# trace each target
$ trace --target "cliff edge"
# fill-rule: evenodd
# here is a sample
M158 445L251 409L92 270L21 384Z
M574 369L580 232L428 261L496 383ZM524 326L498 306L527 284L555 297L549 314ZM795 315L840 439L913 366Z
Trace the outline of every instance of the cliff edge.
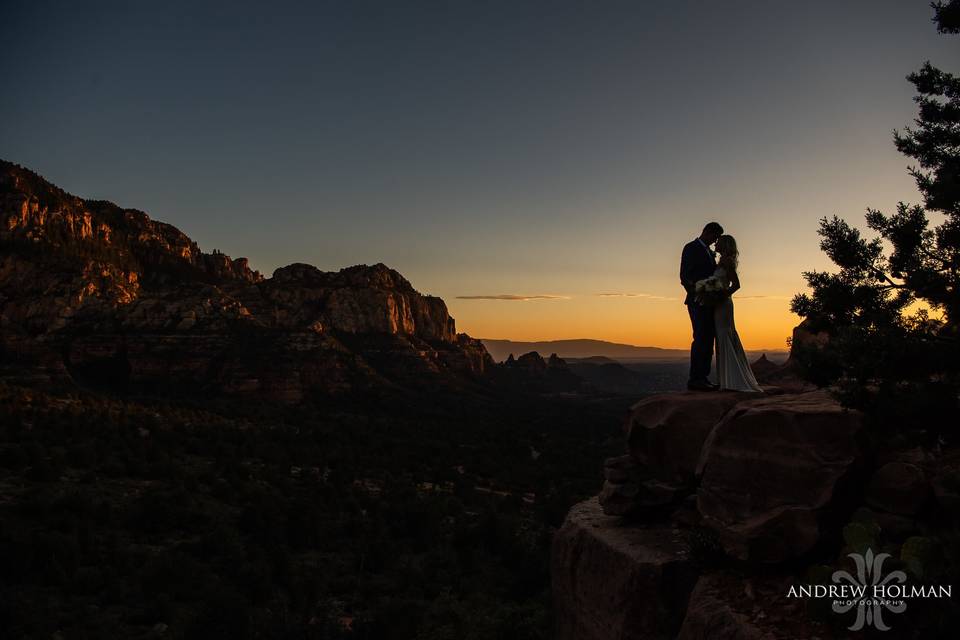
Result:
M866 429L861 414L842 408L825 389L792 393L771 388L764 394L682 392L648 397L635 404L624 426L627 453L604 462L604 485L597 496L573 506L553 539L551 569L557 640L847 637L856 612L845 616L832 612L829 603L787 597L791 586L815 580L828 585L833 569L848 569L856 576L851 555L874 549L891 553L890 570L902 565L909 580L922 583L936 575L936 530L955 531L960 513L956 496L960 457L957 452L883 446ZM904 616L900 629L923 623ZM926 549L925 561L917 560L918 548ZM889 625L899 622L888 614Z

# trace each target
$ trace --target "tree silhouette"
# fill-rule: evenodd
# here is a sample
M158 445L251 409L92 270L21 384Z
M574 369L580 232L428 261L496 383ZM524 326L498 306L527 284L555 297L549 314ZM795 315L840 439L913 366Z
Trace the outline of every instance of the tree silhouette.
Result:
M791 307L813 330L829 332L831 339L825 348L797 346L798 359L810 378L820 383L837 383L841 399L850 406L866 409L880 422L904 426L910 423L925 429L941 424L938 418L957 409L960 305L960 78L926 63L906 78L916 87L919 112L914 125L893 133L897 150L919 163L908 168L924 200L923 205L898 204L895 214L867 208L866 223L879 236L866 240L858 230L836 216L820 220L821 248L839 269L836 273L812 271L803 274L813 293L795 295ZM937 31L944 34L960 33L960 0L932 3ZM933 215L940 224L930 223Z

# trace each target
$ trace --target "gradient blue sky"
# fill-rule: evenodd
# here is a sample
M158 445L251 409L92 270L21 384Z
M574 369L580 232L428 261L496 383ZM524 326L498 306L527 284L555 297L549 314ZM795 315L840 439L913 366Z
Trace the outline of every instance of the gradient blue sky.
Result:
M780 347L796 319L787 312L789 296L802 289L801 270L827 266L817 247L817 218L835 213L859 222L866 205L891 210L898 200L918 200L905 158L892 147L891 130L910 123L916 112L906 75L927 59L954 71L960 58L957 39L936 34L927 1L819 2L357 2L53 2L6 0L0 9L4 98L0 103L0 156L32 168L70 192L135 207L178 226L206 248L246 257L262 272L299 260L327 269L382 261L404 273L419 290L444 297L461 329L479 337L529 339L590 337L664 346L690 344L676 273L680 247L709 219L718 219L741 242L744 288L738 299L738 326L747 348ZM549 297L522 300L482 299L494 295Z

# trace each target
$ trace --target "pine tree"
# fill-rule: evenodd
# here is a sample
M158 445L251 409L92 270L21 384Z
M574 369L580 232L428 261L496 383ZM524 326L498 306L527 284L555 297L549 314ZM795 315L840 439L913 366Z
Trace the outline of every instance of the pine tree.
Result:
M876 422L901 429L913 427L946 436L942 428L957 421L960 361L960 288L960 78L927 63L906 78L916 87L919 110L914 126L893 133L896 149L919 164L908 168L923 198L923 205L899 203L892 215L867 208L866 223L878 236L868 240L841 218L820 219L821 248L839 269L837 273L804 272L811 293L794 296L791 307L813 330L829 332L831 338L825 349L797 348L797 358L808 377L820 384L835 384L843 403L866 410ZM937 31L945 35L960 33L960 0L932 3ZM940 222L933 226L931 215Z

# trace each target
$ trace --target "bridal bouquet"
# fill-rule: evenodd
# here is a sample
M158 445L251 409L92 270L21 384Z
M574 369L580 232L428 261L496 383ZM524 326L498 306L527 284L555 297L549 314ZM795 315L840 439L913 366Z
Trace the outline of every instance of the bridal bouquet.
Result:
M715 276L697 281L694 286L695 300L698 304L705 306L714 306L721 301L725 294L726 289L723 283Z

